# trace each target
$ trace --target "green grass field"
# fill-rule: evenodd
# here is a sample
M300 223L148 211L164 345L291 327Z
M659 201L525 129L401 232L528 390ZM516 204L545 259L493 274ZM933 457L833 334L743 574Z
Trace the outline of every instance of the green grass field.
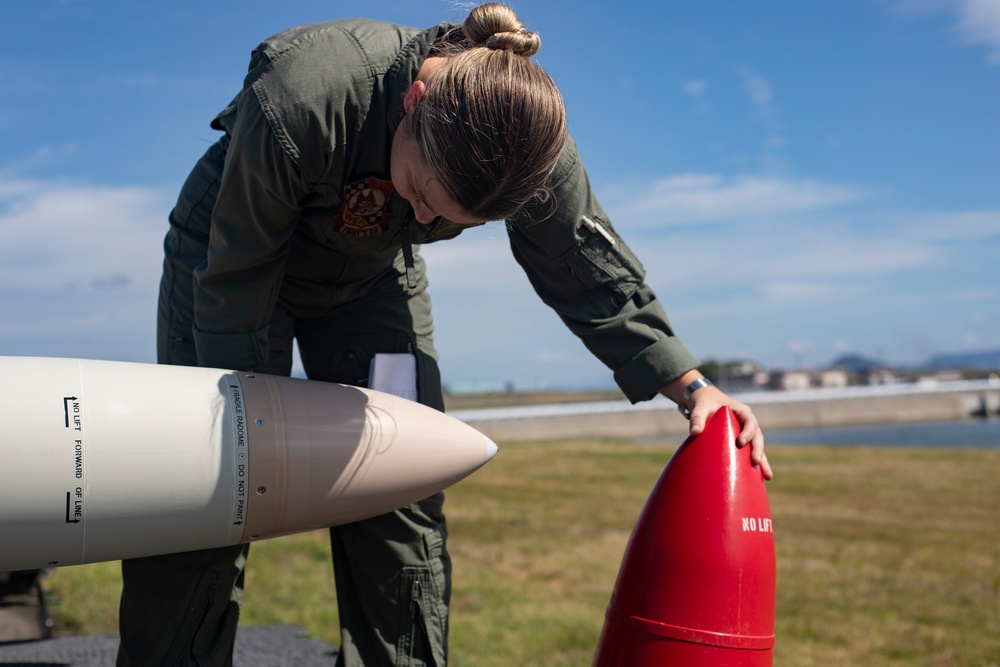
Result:
M768 448L777 476L768 486L775 527L778 567L775 666L780 667L1000 666L1000 451L776 446ZM491 464L448 491L450 547L455 566L451 635L452 666L487 667L497 665L590 666L626 541L640 509L673 448L613 440L507 444ZM256 544L251 552L242 624L294 623L334 646L338 645L336 609L325 533L311 533ZM47 589L59 599L54 611L62 635L115 633L120 585L117 562L59 569L46 579Z

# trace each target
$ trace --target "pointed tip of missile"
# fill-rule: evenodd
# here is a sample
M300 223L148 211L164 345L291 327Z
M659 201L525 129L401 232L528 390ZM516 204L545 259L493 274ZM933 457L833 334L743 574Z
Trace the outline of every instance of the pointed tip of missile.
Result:
M499 450L497 444L488 437L484 435L483 437L485 441L486 445L486 462L490 461L496 455Z

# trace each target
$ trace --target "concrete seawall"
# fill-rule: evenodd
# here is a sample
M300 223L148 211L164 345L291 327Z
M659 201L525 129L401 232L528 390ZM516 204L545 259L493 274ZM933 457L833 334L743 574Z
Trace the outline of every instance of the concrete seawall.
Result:
M868 424L955 420L964 419L984 408L990 414L1000 413L1000 387L985 381L939 383L933 386L897 385L886 387L857 387L826 390L820 389L795 392L757 392L750 394L733 394L737 399L750 405L765 430ZM689 425L670 400L658 398L649 402L633 406L624 401L616 401L451 411L452 415L466 422L498 442L574 438L639 438L661 436L685 436Z

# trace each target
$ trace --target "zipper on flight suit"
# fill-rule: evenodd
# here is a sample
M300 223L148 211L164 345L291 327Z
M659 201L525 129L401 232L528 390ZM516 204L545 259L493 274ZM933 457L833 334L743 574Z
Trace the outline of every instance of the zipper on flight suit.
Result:
M195 595L189 604L187 611L171 645L164 658L163 664L171 664L180 663L184 658L195 646L200 631L215 604L219 586L217 573L207 572L202 575L202 580L197 586ZM205 579L210 580L206 595L202 593Z
M413 581L410 609L412 622L410 648L410 663L412 665L418 638L422 639L430 665L437 666L426 622L422 593L422 588L419 577L415 577Z

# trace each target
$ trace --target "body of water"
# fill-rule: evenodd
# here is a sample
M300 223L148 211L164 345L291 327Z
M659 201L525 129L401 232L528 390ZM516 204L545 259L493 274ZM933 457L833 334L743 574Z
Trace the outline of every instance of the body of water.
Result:
M831 445L865 445L895 447L951 447L1000 448L1000 418L993 417L985 419L972 419L961 421L926 422L785 430L765 430L765 440L768 445L784 443Z

